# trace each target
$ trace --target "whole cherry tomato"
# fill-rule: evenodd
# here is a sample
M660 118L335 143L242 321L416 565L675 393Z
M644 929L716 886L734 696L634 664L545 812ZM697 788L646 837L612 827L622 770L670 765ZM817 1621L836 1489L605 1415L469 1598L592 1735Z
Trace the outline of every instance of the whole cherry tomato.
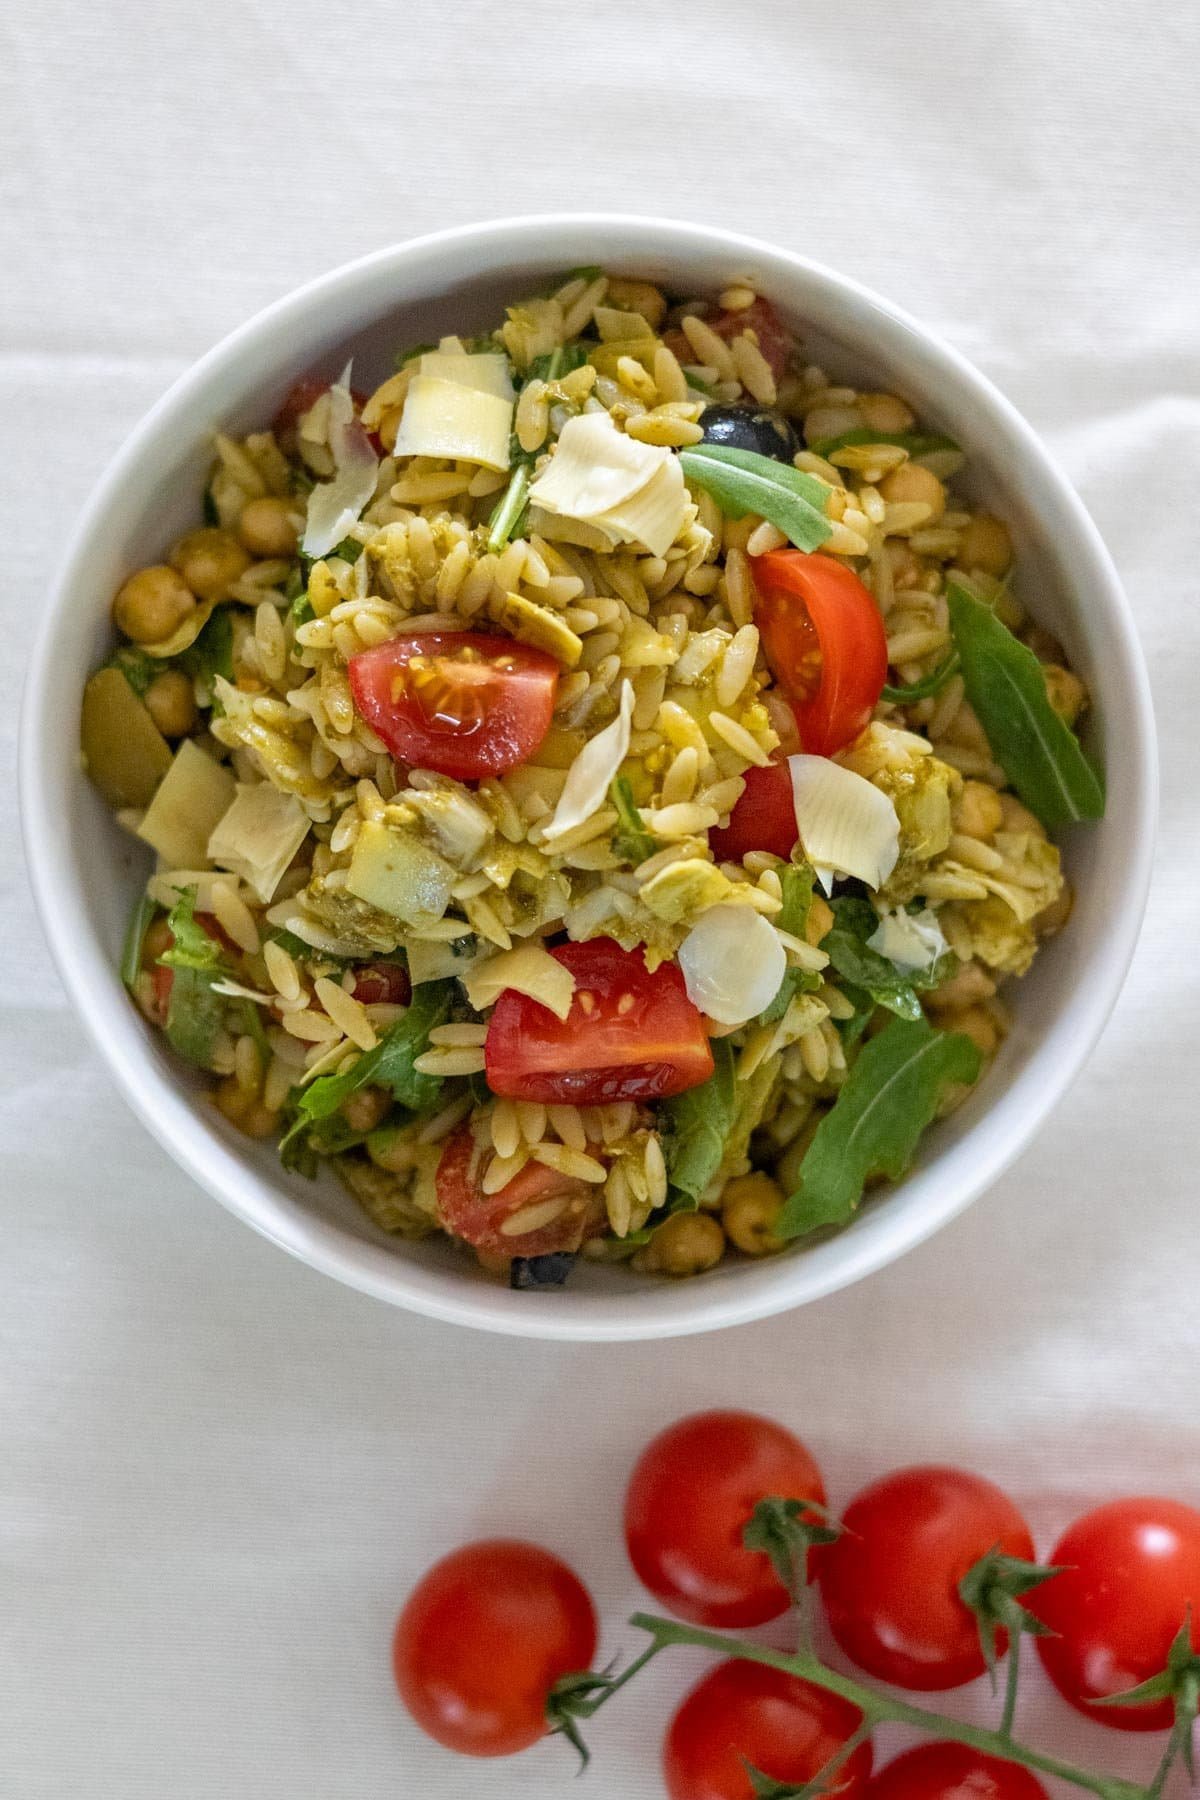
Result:
M664 1772L669 1800L753 1800L754 1790L746 1763L780 1783L800 1785L812 1779L857 1730L862 1716L851 1703L785 1672L743 1660L731 1660L717 1666L687 1696L673 1718L664 1745ZM834 1777L832 1790L843 1800L864 1794L872 1765L870 1741L859 1744Z
M1028 1769L956 1743L939 1741L922 1744L895 1759L875 1775L868 1790L868 1800L1049 1800L1044 1786Z

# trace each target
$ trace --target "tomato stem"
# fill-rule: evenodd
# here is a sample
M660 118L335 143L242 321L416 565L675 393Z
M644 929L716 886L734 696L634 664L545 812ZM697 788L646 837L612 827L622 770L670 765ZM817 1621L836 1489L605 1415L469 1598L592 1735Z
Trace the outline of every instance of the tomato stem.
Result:
M981 1727L876 1692L826 1666L809 1650L793 1655L738 1638L653 1615L638 1613L629 1622L651 1635L653 1653L670 1645L689 1645L710 1649L726 1657L752 1661L791 1674L850 1702L862 1712L865 1731L884 1721L904 1724L1056 1778L1105 1800L1155 1800L1161 1788L1140 1786L1117 1777L1093 1773L1024 1744L999 1731ZM593 1713L624 1680L624 1676L588 1706ZM645 1652L627 1674L650 1658Z
M1011 1740L1016 1713L1020 1664L1022 1634L1016 1630L1010 1637L1006 1675L1005 1696L999 1731L999 1735L1006 1740Z

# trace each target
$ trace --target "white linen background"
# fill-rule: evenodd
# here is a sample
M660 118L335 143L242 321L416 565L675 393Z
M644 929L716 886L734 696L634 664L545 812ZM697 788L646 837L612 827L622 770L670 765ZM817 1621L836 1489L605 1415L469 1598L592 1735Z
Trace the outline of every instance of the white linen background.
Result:
M657 1427L695 1406L745 1402L800 1429L825 1465L835 1505L884 1467L921 1458L960 1460L1002 1481L1029 1511L1043 1547L1076 1510L1125 1489L1199 1497L1196 1273L1195 603L1198 364L1195 68L1200 64L1200 13L1111 0L830 7L709 0L607 5L206 0L206 6L11 0L0 17L0 541L4 546L0 731L8 762L28 642L51 565L88 489L137 418L191 360L262 305L339 261L435 227L511 212L583 208L657 212L746 230L815 256L881 289L945 334L1000 384L1064 460L1120 566L1151 665L1166 764L1160 854L1142 946L1112 1024L1074 1091L1017 1166L962 1219L890 1270L804 1311L716 1337L610 1348L494 1340L389 1310L291 1262L200 1194L133 1121L70 1012L43 944L19 863L12 778L0 790L3 914L0 1010L0 1793L27 1800L392 1800L396 1794L522 1800L573 1793L650 1800L661 1724L704 1659L666 1658L593 1727L594 1771L577 1790L567 1748L552 1743L515 1762L469 1766L418 1737L391 1694L387 1639L396 1607L421 1568L456 1541L485 1532L527 1533L566 1554L595 1591L607 1656L635 1641L623 1620L642 1600L620 1548L619 1499L632 1454ZM1069 1714L1031 1673L1026 1723L1048 1746L1137 1773L1154 1750Z

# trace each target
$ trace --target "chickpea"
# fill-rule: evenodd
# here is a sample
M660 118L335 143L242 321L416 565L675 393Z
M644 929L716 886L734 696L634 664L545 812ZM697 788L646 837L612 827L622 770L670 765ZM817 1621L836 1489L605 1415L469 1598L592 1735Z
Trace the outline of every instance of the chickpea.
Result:
M1070 884L1064 881L1060 892L1056 899L1034 917L1033 924L1035 932L1042 937L1051 936L1058 932L1067 922L1073 909L1074 901L1074 892Z
M350 1128L355 1132L370 1133L380 1124L390 1109L392 1103L391 1096L386 1089L378 1086L367 1086L347 1098L342 1105L342 1114Z
M969 1007L993 997L996 991L996 982L979 962L972 961L963 965L936 989L926 996L926 1004L934 1011L954 1011Z
M1029 833L1042 839L1046 834L1043 826L1033 813L1011 794L1003 793L998 796L1003 814L1003 827L1005 831L1016 833Z
M864 425L871 429L889 434L905 432L911 429L915 421L913 411L896 396L885 393L866 393L859 395L857 403Z
M245 550L256 558L290 558L296 550L298 535L290 504L285 498L266 496L250 500L244 507L238 520L237 533Z
M795 1139L789 1143L780 1156L776 1165L777 1182L785 1193L793 1192L800 1185L802 1164L826 1110L823 1106L814 1106Z
M195 596L174 568L156 564L138 571L127 580L118 592L113 603L113 615L116 626L125 636L137 643L150 645L165 642L195 607Z
M197 712L192 682L181 670L165 669L151 681L144 696L144 703L159 731L166 737L180 737L190 731L195 721Z
M930 507L930 515L925 524L933 525L944 515L946 499L945 489L939 479L923 466L908 461L891 472L879 483L879 492L888 504L924 503Z
M701 1273L715 1266L724 1254L725 1236L720 1224L711 1214L679 1212L669 1216L655 1232L650 1244L634 1258L634 1267L638 1272L663 1274L674 1277L685 1277Z
M223 1116L246 1136L257 1139L268 1137L278 1128L279 1114L265 1107L258 1095L246 1092L233 1075L221 1081L213 1095L214 1103Z
M753 1257L776 1253L784 1248L784 1241L775 1234L774 1225L783 1206L785 1197L779 1185L768 1174L757 1172L733 1180L727 1184L722 1197L722 1221L727 1237L742 1252Z
M828 902L819 894L813 894L805 923L805 941L813 947L818 946L831 929L834 922L834 914Z
M658 331L667 311L667 301L662 292L654 285L646 282L610 276L607 284L606 303L616 307L636 312L646 319L652 330Z
M202 600L222 598L231 583L237 580L250 564L251 558L231 534L216 527L204 527L185 536L176 544L171 554L171 563L195 595Z
M905 540L892 538L885 541L884 552L891 567L893 586L897 591L919 588L924 574L923 565Z
M973 780L964 781L963 788L955 807L954 821L956 830L966 836L981 840L990 839L1003 821L1003 810L997 792L985 783Z
M1081 679L1071 671L1057 664L1047 664L1044 670L1048 697L1053 708L1069 727L1074 725L1087 704L1087 691Z
M975 1005L962 1010L948 1013L941 1022L946 1030L964 1035L972 1040L984 1056L991 1056L995 1051L1000 1040L995 1022L982 1005Z
M1002 577L1012 562L1013 544L1007 527L1002 520L990 514L980 513L972 518L962 534L957 560L958 565L968 572L978 570L997 579Z

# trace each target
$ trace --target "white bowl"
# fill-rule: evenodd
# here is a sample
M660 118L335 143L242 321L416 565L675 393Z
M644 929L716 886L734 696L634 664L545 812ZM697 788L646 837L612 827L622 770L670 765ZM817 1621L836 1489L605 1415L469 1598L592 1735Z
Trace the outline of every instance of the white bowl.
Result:
M47 611L28 677L22 727L21 788L26 847L44 927L67 990L135 1112L183 1168L244 1221L309 1264L377 1297L445 1320L534 1338L621 1340L689 1333L751 1320L808 1302L884 1266L964 1209L1021 1152L1080 1069L1117 997L1140 926L1150 868L1156 801L1156 758L1148 687L1127 604L1104 546L1078 499L1027 423L957 352L885 300L829 270L758 241L674 220L580 215L508 220L440 233L365 258L327 275L264 311L201 359L159 402L121 450L84 512ZM383 378L397 346L492 324L501 305L568 267L589 263L666 282L675 293L711 293L745 272L802 332L814 358L861 385L894 387L914 401L925 423L948 432L969 451L971 486L1014 523L1021 595L1064 644L1094 693L1094 748L1107 762L1108 808L1102 824L1070 833L1064 854L1079 898L1068 930L1047 947L1015 994L1015 1026L995 1066L967 1105L928 1136L913 1173L835 1238L762 1262L731 1260L704 1277L672 1285L581 1262L565 1291L516 1294L494 1283L444 1240L412 1246L379 1235L331 1176L316 1185L281 1172L273 1145L252 1144L228 1128L130 1005L116 973L124 926L145 870L138 848L119 830L79 769L76 722L81 685L110 642L109 600L122 578L196 521L214 426L245 432L270 417L295 378L314 369L334 375L352 349L359 387Z

